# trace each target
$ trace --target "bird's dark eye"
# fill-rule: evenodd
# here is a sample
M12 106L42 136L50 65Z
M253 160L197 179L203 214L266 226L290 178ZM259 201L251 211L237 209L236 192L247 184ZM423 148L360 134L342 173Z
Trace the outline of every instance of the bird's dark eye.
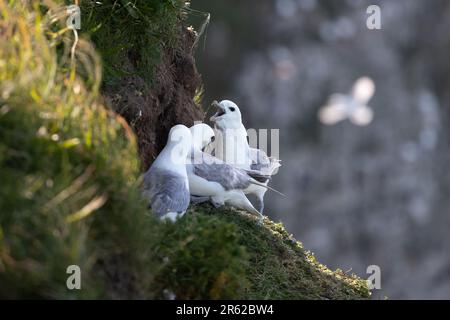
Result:
M211 142L214 142L215 140L215 136L212 136L211 138Z
M235 108L234 107L230 107L229 110L233 112L235 111Z

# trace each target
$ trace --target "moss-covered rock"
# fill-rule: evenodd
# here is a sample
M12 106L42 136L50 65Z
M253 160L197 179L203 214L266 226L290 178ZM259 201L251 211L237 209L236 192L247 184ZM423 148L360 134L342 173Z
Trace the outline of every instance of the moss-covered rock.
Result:
M317 262L313 254L305 250L300 242L296 241L284 228L281 223L276 223L266 218L263 225L258 224L257 218L244 212L229 208L217 209L209 205L191 206L186 216L174 224L163 224L161 246L155 251L165 270L155 279L161 295L164 290L173 293L175 297L183 299L198 298L286 299L361 299L368 298L370 294L365 281L353 275L349 275L339 271L334 272Z

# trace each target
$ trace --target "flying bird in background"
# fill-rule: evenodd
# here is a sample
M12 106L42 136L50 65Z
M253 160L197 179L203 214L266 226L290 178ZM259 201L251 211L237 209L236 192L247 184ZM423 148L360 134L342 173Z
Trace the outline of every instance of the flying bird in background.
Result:
M227 100L223 100L220 103L215 101L211 104L217 108L217 112L210 119L214 124L215 137L214 146L214 155L225 162L234 166L247 170L251 170L260 174L260 177L253 176L262 184L267 186L271 176L275 175L281 165L279 160L269 156L262 150L250 147L247 138L247 132L242 122L242 116L239 108L234 102ZM244 192L247 194L253 194L257 197L258 209L262 214L264 207L264 196L267 189L260 185L251 184ZM207 150L211 151L212 147Z
M177 125L171 128L166 146L163 149L144 176L143 189L143 196L149 200L149 206L156 215L162 219L168 219L173 222L178 218L184 215L189 205L190 199L189 186L186 168L186 159L190 152L192 141L191 133L189 129L183 125Z
M372 79L366 77L362 77L357 80L349 94L332 94L327 104L319 110L319 118L321 122L328 125L333 125L348 118L353 124L360 126L365 126L371 123L373 119L373 111L367 104L375 93L375 85Z

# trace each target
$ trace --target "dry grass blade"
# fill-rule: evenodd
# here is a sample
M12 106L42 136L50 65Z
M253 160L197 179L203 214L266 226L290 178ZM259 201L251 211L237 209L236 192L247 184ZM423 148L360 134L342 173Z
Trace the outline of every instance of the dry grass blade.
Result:
M108 198L106 194L102 194L101 196L97 196L80 210L72 214L71 214L65 219L66 223L72 223L81 219L85 218L93 212L101 207L106 203L107 199Z
M47 212L49 211L67 199L72 195L79 191L92 175L95 170L95 166L91 165L86 168L83 174L73 181L73 183L67 188L62 191L45 205L42 212Z

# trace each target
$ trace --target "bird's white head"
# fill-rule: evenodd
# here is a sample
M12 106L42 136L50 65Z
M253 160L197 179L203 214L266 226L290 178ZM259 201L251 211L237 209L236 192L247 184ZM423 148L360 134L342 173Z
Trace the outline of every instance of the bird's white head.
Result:
M217 111L210 119L218 128L223 129L239 129L242 125L242 118L241 113L238 106L233 102L229 100L222 100L221 102L213 101L212 106L216 107Z
M185 160L190 151L192 143L192 139L191 132L186 126L182 125L176 125L170 129L167 145L171 148L171 152L170 156L173 163L185 163Z
M192 137L192 146L197 149L201 150L214 141L215 137L214 131L213 130L209 125L202 123L190 127L190 129Z

